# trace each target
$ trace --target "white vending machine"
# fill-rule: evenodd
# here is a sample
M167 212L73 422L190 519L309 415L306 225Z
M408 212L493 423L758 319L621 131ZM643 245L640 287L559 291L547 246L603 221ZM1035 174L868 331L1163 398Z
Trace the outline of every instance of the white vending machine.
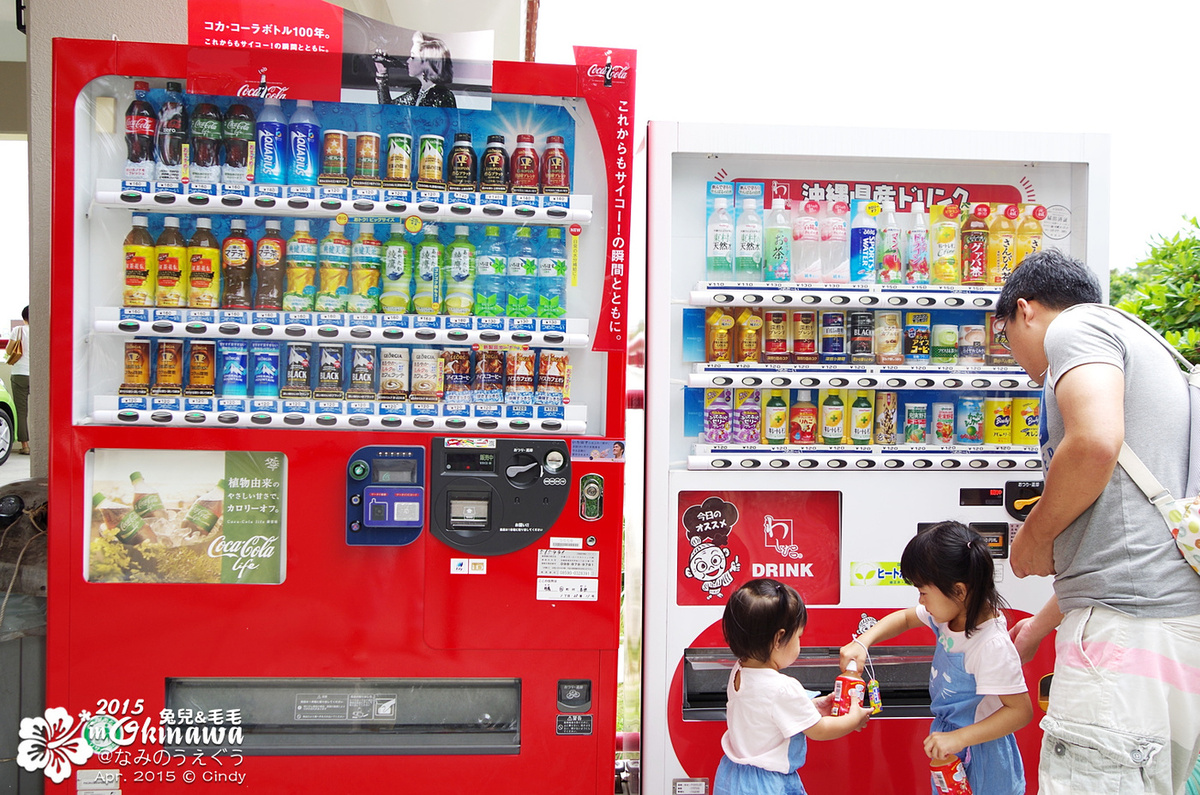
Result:
M726 683L732 661L719 622L729 594L749 579L768 576L795 586L810 609L800 659L787 671L811 690L829 693L838 673L838 649L876 619L917 602L917 591L900 578L899 561L905 544L923 525L953 518L980 532L992 548L1000 590L1012 607L1010 622L1038 610L1052 592L1048 578L1016 579L1007 562L1010 541L1042 489L1038 439L1041 389L1014 363L992 322L995 304L1006 277L1029 252L1054 246L1084 261L1108 284L1108 138L1101 136L765 127L652 122L649 127L646 529L642 792L708 794L721 755ZM812 794L843 792L848 770L862 792L918 792L928 788L928 761L921 748L930 723L928 685L933 638L927 630L914 630L871 650L883 708L862 733L815 746L800 776ZM1034 793L1042 710L1017 736ZM1034 699L1054 665L1052 643L1045 643L1025 672Z

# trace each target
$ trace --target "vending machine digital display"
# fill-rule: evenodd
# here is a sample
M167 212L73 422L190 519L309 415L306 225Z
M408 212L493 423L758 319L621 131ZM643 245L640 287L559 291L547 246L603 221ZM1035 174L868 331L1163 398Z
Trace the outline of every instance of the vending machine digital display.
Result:
M901 551L922 526L953 518L982 534L994 558L999 589L1012 607L1010 621L1038 610L1052 591L1046 578L1016 579L1007 563L1009 541L1040 492L1042 472L1038 446L1039 386L1014 364L991 321L1003 280L1028 252L1054 245L1107 275L1107 141L1103 137L764 127L651 122L649 130L646 554L642 753L643 792L708 793L720 758L728 677L734 660L721 634L721 613L731 592L752 578L771 577L796 587L810 609L800 657L786 672L814 692L829 693L839 672L838 650L880 617L917 602L917 593L899 574ZM883 707L860 734L814 746L800 775L809 791L921 792L931 786L922 741L928 732L933 633L914 630L870 650ZM1033 792L1040 735L1036 719L1017 735ZM1041 677L1052 670L1053 648L1047 642L1024 672L1036 703Z
M578 47L575 65L492 63L490 103L465 109L353 101L321 82L348 56L57 39L54 64L50 448L51 554L47 704L64 713L83 739L76 755L45 768L52 781L102 780L169 793L202 781L235 782L269 792L441 791L515 793L552 788L607 794L613 788L624 470L625 292L635 53Z

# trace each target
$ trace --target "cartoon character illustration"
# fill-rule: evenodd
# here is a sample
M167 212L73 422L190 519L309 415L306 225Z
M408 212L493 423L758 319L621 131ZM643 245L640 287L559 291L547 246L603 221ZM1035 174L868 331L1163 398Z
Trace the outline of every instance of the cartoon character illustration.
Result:
M861 635L877 623L877 619L871 617L865 613L862 612L856 635Z
M730 551L727 547L718 546L694 536L689 539L693 547L687 567L684 571L685 576L698 580L708 599L715 597L725 598L722 589L732 584L732 573L740 570L740 563L736 557L729 561Z

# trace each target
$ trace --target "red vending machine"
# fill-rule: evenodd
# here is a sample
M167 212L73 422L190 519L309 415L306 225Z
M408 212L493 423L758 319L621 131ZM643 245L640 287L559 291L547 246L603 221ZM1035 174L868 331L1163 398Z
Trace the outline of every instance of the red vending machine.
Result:
M727 681L734 661L721 633L722 610L732 592L750 579L768 576L796 587L810 609L799 660L785 671L814 693L829 694L839 673L839 649L882 616L917 604L918 592L900 576L901 552L922 526L953 518L980 532L991 549L998 589L1012 607L1011 622L1040 608L1052 591L1047 578L1016 579L1008 565L1008 544L1042 488L1038 427L1040 389L1015 364L991 330L991 315L1005 276L1028 251L1053 245L1081 258L1107 282L1107 141L1098 137L652 123L649 128L646 555L642 790L659 793L708 793L722 753ZM921 745L929 730L933 632L915 629L870 650L883 707L862 732L837 741L810 744L801 777L809 794L929 792L929 762ZM1036 791L1040 679L1053 669L1053 647L1047 641L1023 673L1035 702L1033 722L1017 733L1030 793Z
M59 39L55 42L50 447L52 566L46 715L32 718L24 763L63 787L189 791L194 783L275 793L613 791L623 495L625 336L624 254L629 229L634 52L577 47L575 65L492 63L490 101L464 108L342 101L356 56ZM374 98L371 72L378 63L402 73L404 62L366 56L362 95Z

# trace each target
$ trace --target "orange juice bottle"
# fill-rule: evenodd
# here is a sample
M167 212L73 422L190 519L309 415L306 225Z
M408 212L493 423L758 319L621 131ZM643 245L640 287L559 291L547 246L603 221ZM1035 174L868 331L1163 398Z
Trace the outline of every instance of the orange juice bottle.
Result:
M1007 205L995 214L988 231L988 241L986 283L992 286L1002 286L1015 266L1015 227L1012 221L1018 217L1019 209L1016 205Z

